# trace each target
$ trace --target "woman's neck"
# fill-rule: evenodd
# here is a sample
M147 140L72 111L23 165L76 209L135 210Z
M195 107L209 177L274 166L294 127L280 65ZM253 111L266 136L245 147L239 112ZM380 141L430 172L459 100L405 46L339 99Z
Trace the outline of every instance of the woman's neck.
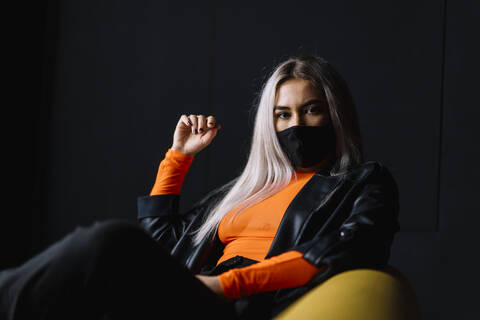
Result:
M320 162L310 167L305 168L303 167L298 167L296 168L296 172L302 172L302 173L315 171L315 172L322 168L327 166L330 164L334 157L334 151L330 151L324 159Z

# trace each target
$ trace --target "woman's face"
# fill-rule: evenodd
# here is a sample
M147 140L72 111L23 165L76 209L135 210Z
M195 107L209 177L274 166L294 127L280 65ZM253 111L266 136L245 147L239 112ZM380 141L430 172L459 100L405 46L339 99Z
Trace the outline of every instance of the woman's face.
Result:
M312 85L310 81L298 78L285 81L277 90L276 99L274 109L274 123L276 131L281 131L290 127L299 125L312 126L322 126L330 123L330 117L327 102L323 93Z

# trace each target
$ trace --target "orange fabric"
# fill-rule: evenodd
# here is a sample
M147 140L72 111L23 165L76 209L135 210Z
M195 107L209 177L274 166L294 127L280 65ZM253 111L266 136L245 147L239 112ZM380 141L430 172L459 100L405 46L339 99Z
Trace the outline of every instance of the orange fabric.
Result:
M151 191L150 195L173 194L179 194L186 175L194 157L190 156L184 154L169 148L165 155L165 158L161 162L158 169L155 183Z
M259 261L264 259L272 243L281 220L288 206L298 192L304 185L314 174L314 172L302 173L297 171L297 180L292 179L288 185L279 192L241 212L230 222L230 218L234 213L234 209L224 217L219 225L218 231L219 239L225 244L224 255L219 259L218 264L237 255L243 256L247 258Z
M298 286L305 284L318 272L323 270L325 266L318 268L306 261L300 252L294 251L289 251L267 259L265 257L272 243L281 220L290 203L305 184L314 174L314 172L302 173L296 171L297 179L292 179L284 189L270 197L241 212L235 217L231 219L235 209L228 213L222 220L219 226L218 233L220 240L225 244L224 253L216 264L238 255L260 262L241 268L232 269L218 276L225 296L231 299L239 298L244 295L273 290ZM171 194L179 194L184 180L194 158L169 148L164 159L160 164L155 183L150 195Z
M230 299L237 299L243 296L261 292L293 287L304 285L318 272L326 268L326 266L318 268L306 261L300 252L296 251L289 251L243 268L232 269L219 275L219 279L225 296Z

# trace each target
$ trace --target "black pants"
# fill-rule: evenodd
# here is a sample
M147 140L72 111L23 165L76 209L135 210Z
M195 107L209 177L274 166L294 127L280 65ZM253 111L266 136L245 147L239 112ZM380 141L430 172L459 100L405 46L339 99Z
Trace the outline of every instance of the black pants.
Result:
M142 229L134 223L113 220L97 223L89 227L78 227L71 233L19 267L0 271L0 320L7 319L169 319L175 318L182 319L235 319L233 305L218 297L198 280L188 269L178 263Z

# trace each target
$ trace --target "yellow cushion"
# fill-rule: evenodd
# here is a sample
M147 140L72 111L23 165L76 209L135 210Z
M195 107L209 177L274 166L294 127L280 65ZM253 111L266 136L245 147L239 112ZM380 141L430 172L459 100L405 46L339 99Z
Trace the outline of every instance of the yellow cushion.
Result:
M398 320L402 319L415 320L420 319L419 310L415 296L406 278L394 268L390 266L381 271L370 269L356 269L338 274L322 283L301 297L275 318L277 320L319 319L324 320L381 320Z

